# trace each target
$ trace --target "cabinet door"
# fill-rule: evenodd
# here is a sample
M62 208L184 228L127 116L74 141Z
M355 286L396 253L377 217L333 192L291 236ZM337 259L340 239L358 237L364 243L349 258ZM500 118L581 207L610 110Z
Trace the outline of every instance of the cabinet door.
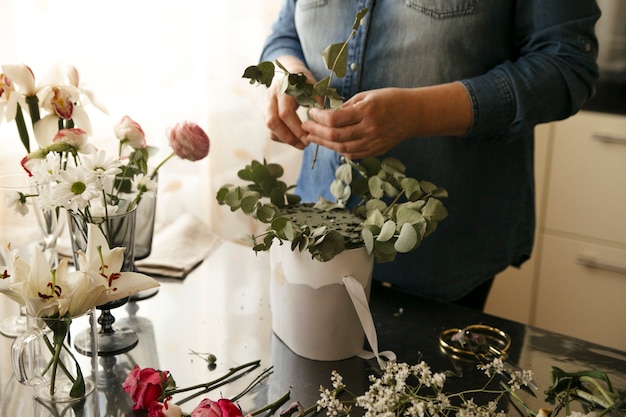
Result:
M622 350L626 350L626 303L624 299L626 292L626 249L598 244L557 235L545 234L542 243L542 251L536 315L536 325L546 329Z
M626 117L588 112L582 112L571 118L555 124L553 153L548 192L545 227L549 230L557 231L619 243L626 244Z

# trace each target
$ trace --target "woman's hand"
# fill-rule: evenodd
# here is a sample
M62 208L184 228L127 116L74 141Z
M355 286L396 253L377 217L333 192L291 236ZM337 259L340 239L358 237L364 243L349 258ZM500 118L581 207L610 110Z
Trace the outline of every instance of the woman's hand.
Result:
M472 108L468 93L460 83L451 83L437 86L411 89L388 88L366 91L356 94L339 109L332 110L310 109L309 114L310 119L302 124L302 129L308 133L307 140L333 150L351 159L357 159L384 154L404 140L415 137L440 135L453 136L463 135L469 128L472 120Z
M282 142L293 146L299 149L303 149L308 144L307 133L302 128L302 122L296 111L299 106L295 99L282 91L281 87L283 74L278 74L273 81L265 96L265 123L270 133L270 138L275 141ZM287 56L277 58L290 72L295 73L303 72L309 82L314 83L315 79L308 69L304 65L301 61L293 57Z

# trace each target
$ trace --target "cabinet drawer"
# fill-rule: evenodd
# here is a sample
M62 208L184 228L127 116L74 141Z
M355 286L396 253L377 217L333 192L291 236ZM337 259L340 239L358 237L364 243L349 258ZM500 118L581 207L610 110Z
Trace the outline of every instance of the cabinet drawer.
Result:
M555 124L554 143L551 164L545 223L545 228L626 244L626 117L587 112L582 112L566 120Z
M622 249L546 234L543 241L541 255L537 305L535 324L540 327L626 351L626 304L623 299L626 294L626 248Z

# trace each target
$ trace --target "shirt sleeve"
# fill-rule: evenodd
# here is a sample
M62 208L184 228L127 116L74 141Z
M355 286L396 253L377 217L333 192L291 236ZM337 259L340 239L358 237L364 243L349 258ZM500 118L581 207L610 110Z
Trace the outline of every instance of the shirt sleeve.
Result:
M598 43L593 28L601 13L594 0L524 0L517 3L514 30L514 40L518 58L500 64L485 74L460 81L469 93L474 111L473 122L467 136L491 139L503 137L510 141L531 134L535 124L564 119L577 112L595 92L594 86L599 74L597 62Z
M294 56L301 59L304 63L305 59L295 25L295 14L296 0L283 0L278 18L273 24L271 29L271 33L265 42L261 56L261 61L272 61L281 56L286 55Z

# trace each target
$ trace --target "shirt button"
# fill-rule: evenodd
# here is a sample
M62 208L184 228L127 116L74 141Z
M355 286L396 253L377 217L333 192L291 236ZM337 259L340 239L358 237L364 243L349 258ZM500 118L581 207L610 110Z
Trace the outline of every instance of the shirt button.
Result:
M356 63L352 63L350 64L350 68L352 71L356 71L357 67L357 64Z

